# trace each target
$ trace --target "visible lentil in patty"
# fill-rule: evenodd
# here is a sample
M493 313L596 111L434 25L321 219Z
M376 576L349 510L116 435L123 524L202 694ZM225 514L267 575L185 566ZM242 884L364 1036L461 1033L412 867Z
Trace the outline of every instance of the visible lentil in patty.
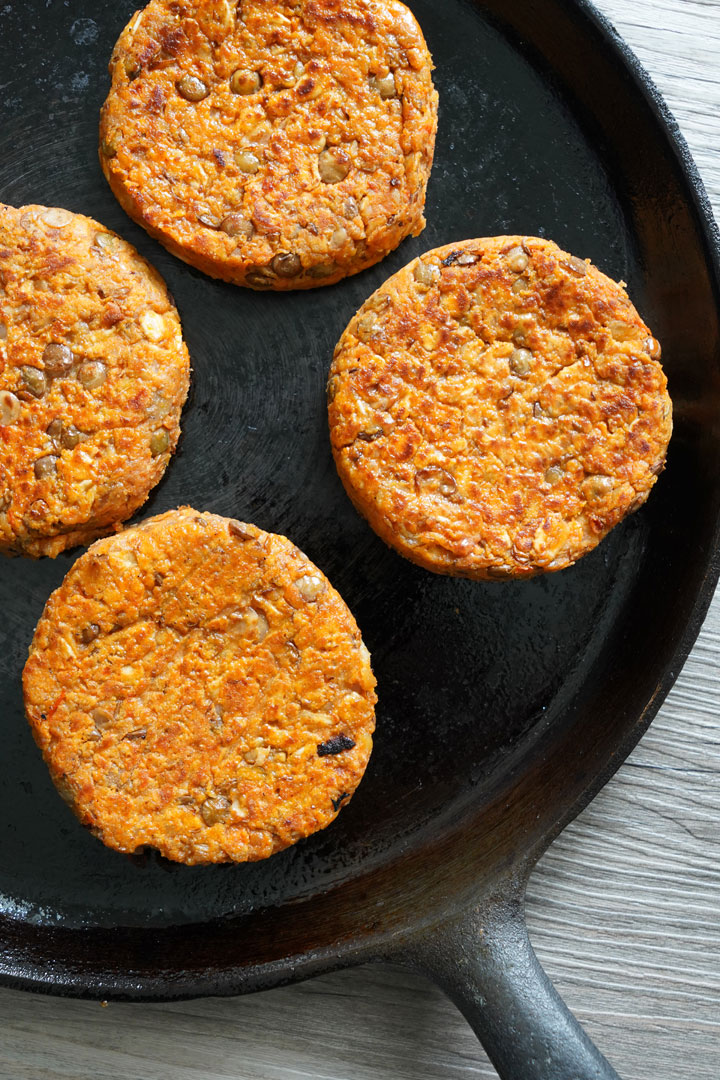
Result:
M588 261L569 255L550 241L531 237L503 236L455 243L427 253L387 280L353 318L336 348L328 385L330 430L335 461L348 494L379 535L404 556L432 571L474 578L517 578L565 568L595 547L616 524L645 501L663 466L672 427L671 406L657 342L623 290Z
M297 289L329 284L378 262L408 236L422 232L426 187L433 159L438 99L431 80L432 62L421 31L408 8L395 0L153 0L129 22L118 41L110 65L112 86L101 116L100 160L107 179L124 209L173 253L212 276L257 289Z
M179 436L179 422L189 383L189 360L177 312L160 276L129 244L90 218L61 209L32 205L17 209L0 203L0 552L49 557L113 530L143 503L167 466Z
M49 600L37 628L23 676L27 716L54 781L81 821L108 846L129 854L148 844L170 859L189 864L260 860L327 826L350 799L362 777L371 752L376 695L370 659L352 614L324 575L289 540L249 525L184 507L95 543L75 564Z

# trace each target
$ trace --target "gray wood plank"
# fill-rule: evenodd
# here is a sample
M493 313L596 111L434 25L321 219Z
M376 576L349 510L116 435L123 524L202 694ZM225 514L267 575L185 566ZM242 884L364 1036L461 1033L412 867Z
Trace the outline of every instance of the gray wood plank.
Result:
M654 726L616 777L544 857L531 883L527 915L538 954L567 1000L626 1080L658 1080L665 1077L717 1080L720 1071L720 600L716 598L698 645ZM0 1079L7 1080L213 1080L242 1077L264 1080L300 1080L304 1077L362 1080L493 1077L494 1073L464 1021L436 989L420 978L392 969L366 968L240 1000L208 1000L170 1005L108 1006L1 992ZM720 208L720 7L719 0L601 0L600 6L635 49L665 95L692 148L717 212Z

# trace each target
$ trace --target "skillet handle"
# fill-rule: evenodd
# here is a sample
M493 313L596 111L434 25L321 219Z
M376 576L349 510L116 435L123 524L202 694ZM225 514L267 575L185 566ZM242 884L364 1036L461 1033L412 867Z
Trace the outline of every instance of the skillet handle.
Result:
M488 902L426 932L403 950L403 960L426 974L441 987L461 1010L480 1040L502 1080L619 1080L618 1076L569 1011L541 967L529 941L520 897L509 897Z

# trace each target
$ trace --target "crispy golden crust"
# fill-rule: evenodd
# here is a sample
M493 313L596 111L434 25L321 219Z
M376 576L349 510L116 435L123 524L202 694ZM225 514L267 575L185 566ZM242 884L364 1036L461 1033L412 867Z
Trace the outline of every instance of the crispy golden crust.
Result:
M161 277L130 245L89 218L59 209L31 205L17 209L0 204L0 552L49 557L108 533L142 504L162 475L178 440L180 413L188 391L189 363L178 315Z
M351 613L321 572L288 539L227 519L182 507L98 542L74 564L60 588L51 595L36 631L23 677L27 716L54 780L83 823L108 845L127 854L149 844L171 859L189 864L259 860L328 825L351 797L365 770L373 742L375 692L369 657Z
M409 235L418 235L424 227L423 209L437 126L437 96L431 80L432 63L421 31L408 9L397 0L152 0L124 29L109 64L113 84L101 114L100 161L110 186L127 213L174 254L212 276L253 288L294 289L329 284L377 263Z
M390 278L357 313L337 345L328 386L332 446L340 476L354 504L383 539L409 559L432 571L480 579L519 577L565 568L593 548L624 516L643 504L663 467L672 425L666 379L659 363L660 348L621 287L588 263L567 254L547 240L514 236L472 240L431 251Z

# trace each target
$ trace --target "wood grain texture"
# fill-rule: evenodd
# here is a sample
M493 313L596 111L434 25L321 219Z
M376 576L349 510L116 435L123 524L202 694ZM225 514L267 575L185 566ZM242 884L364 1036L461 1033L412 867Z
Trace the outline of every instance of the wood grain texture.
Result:
M527 908L531 934L541 959L562 994L626 1080L718 1080L720 1066L720 597L716 597L702 635L679 681L647 736L607 788L549 851L532 879ZM149 1006L101 1006L1 991L0 1080L216 1080L241 1077L274 1080L308 1077L361 1080L495 1077L466 1023L438 991L421 979L393 970L367 967L250 998ZM601 0L599 5L635 49L665 95L693 151L718 215L720 210L720 0Z

